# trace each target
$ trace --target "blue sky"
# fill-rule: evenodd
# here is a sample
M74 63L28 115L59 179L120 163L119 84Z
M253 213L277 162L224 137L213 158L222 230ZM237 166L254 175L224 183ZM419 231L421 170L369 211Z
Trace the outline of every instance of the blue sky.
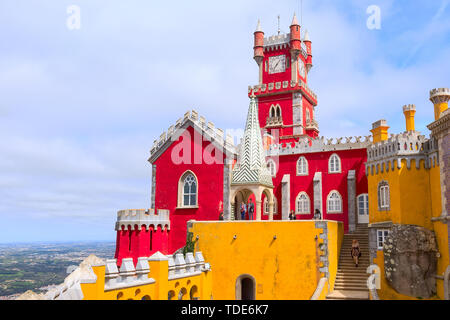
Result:
M150 206L151 169L147 159L154 140L188 110L194 109L223 129L241 129L244 125L248 104L247 87L257 83L258 69L252 58L253 34L259 17L266 36L277 32L277 14L281 15L281 31L288 32L294 10L298 12L299 1L186 1L22 0L5 0L0 2L0 215L3 223L0 242L92 240L115 240L114 224L117 210L128 208L146 208ZM403 0L303 0L303 27L308 29L312 43L314 65L309 76L309 86L317 93L319 102L316 115L323 136L334 137L370 134L371 123L382 118L387 120L392 132L404 131L403 104L417 104L416 129L428 135L427 124L433 120L433 108L428 98L430 88L450 86L450 5L448 0L419 1ZM381 10L381 30L369 30L366 26L368 5L378 5ZM69 30L66 25L69 5L78 5L81 10L81 30Z

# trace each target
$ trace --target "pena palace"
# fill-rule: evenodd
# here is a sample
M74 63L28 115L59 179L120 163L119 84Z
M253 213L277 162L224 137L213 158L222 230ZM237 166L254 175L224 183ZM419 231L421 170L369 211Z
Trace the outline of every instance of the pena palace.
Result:
M318 98L308 83L308 75L313 65L312 41L307 31L300 26L294 13L289 32L266 37L259 21L255 32L253 57L258 67L258 83L248 87L249 105L243 135L236 146L235 138L193 110L187 112L155 140L148 159L152 168L151 204L149 209L128 209L118 211L115 229L117 233L115 257L105 261L91 256L57 288L48 292L45 299L158 299L257 299L375 299L433 299L450 300L450 125L450 88L431 89L428 96L434 107L429 109L429 137L415 130L415 104L405 104L401 109L405 117L405 132L390 134L386 119L375 121L367 136L329 138L320 137L317 115ZM357 240L362 254L356 266L350 255L352 243ZM254 214L241 214L241 204L254 203Z

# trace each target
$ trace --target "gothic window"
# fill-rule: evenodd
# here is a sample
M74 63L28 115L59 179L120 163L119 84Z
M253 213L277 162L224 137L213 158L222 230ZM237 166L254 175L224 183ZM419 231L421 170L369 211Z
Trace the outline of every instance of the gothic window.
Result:
M277 117L281 117L281 109L279 105L277 105L276 110L276 115Z
M264 202L264 214L267 215L269 214L269 202L267 198L268 197L265 197ZM277 200L274 196L273 213L273 214L277 214Z
M178 201L178 207L181 208L185 207L188 208L197 207L198 203L198 184L197 179L191 171L186 171L180 179L179 184L178 192L179 196Z
M273 117L271 118L275 117L275 110L273 106L271 106L270 111L270 117Z
M308 175L308 163L305 157L300 157L297 162L297 175Z
M269 161L268 159L267 165L268 170L269 168L270 175L271 173L272 177L275 177L276 175L276 165L274 161L270 159Z
M341 162L339 156L336 154L332 154L329 160L329 173L340 173L341 171Z
M309 109L306 109L306 123L309 124L310 122L310 113Z
M383 181L379 183L378 188L378 206L380 211L383 210L389 210L390 208L390 199L389 184L385 181Z
M342 199L341 195L336 191L334 190L330 192L327 198L327 212L330 213L342 213Z
M301 214L310 214L310 200L308 195L304 192L300 192L296 200L296 213Z

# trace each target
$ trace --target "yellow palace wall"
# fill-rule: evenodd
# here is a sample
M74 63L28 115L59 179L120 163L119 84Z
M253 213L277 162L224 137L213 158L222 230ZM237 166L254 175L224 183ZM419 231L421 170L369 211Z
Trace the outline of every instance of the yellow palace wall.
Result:
M212 282L212 272L203 272L198 275L188 276L172 279L168 279L168 260L161 261L149 261L150 269L148 277L154 279L155 283L140 285L133 285L127 288L114 289L105 291L105 266L93 266L92 268L97 277L96 283L81 283L82 292L84 296L83 300L167 300L171 292L171 300L177 300L181 290L184 293L181 300L190 300L192 294L192 297L200 300L207 300L211 299Z
M439 166L437 164L429 169L424 169L424 160L420 161L420 168L416 169L415 160L411 160L410 169L406 167L406 160L401 160L401 169L397 169L395 162L394 171L390 168L388 172L381 172L380 170L372 175L369 170L368 182L369 202L369 219L370 223L391 221L395 224L408 224L421 226L426 228L435 232L438 244L438 248L441 256L438 259L437 274L442 275L449 264L448 239L447 225L440 222L432 222L430 217L437 217L441 215L442 208L441 203L440 180ZM379 295L381 299L417 299L414 297L409 297L398 293L389 286L384 276L384 264L383 251L378 249L377 256L373 262L380 267L381 275L381 290L379 290ZM383 180L389 182L390 194L390 210L386 211L379 211L378 206L378 184ZM438 279L437 282L437 297L443 300L444 294L443 281Z
M236 282L240 275L251 275L256 281L255 299L311 299L322 276L318 269L321 265L319 258L321 252L318 246L324 241L319 237L323 230L315 227L315 221L299 221L278 221L194 222L190 230L194 235L194 239L198 236L196 249L201 251L206 261L210 263L215 276L212 285L213 299L236 299ZM337 268L339 253L343 237L343 223L332 221L325 221L328 228L327 236L328 240L330 285L331 289L334 284ZM319 298L324 299L328 290L323 290Z

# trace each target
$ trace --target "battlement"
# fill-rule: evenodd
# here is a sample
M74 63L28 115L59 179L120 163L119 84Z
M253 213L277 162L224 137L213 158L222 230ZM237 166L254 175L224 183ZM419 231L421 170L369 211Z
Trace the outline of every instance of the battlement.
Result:
M225 135L223 130L214 126L213 122L207 122L203 116L199 116L198 112L194 110L185 113L183 118L178 119L175 124L168 128L167 132L163 132L158 140L155 140L150 152L151 155L150 160L156 155L158 150L168 141L176 141L182 132L180 131L187 122L190 122L200 130L205 139L216 142L222 147L226 149L233 154L237 154L237 150L231 135L227 134Z
M300 91L315 107L317 104L317 95L308 87L304 81L301 80L297 81L286 81L274 82L266 84L257 85L248 87L248 92L249 96L255 95L256 96L266 96L278 93L281 91L285 92L293 91L291 92Z
M413 104L410 104L403 106L403 112L411 111L415 111L416 110L416 106Z
M185 257L180 253L176 254L174 259L173 255L167 255L168 261L168 276L169 280L171 280L186 277L200 274L206 271L210 271L210 267L208 263L205 262L202 252L196 252L195 254L188 252Z
M283 34L275 35L267 37L264 37L264 51L273 51L290 47L291 35L290 33L286 33L288 34ZM305 49L301 47L301 53L304 57L306 59L308 55ZM302 40L305 41L306 39Z
M149 278L150 267L148 261L149 257L139 257L135 268L132 258L126 258L122 259L122 263L120 269L117 268L116 259L109 259L106 261L105 272L105 285L104 290L112 290L151 284L156 282L154 278Z
M430 102L431 100L434 104L439 103L448 102L450 99L450 88L435 88L430 91Z
M394 162L397 162L397 166L400 170L402 159L406 160L408 169L410 168L410 161L415 158L416 168L420 168L420 160L424 160L426 168L436 165L438 146L434 139L428 139L419 132L413 131L409 131L399 134L391 134L390 138L368 146L367 149L366 175L369 173L368 168L371 168L373 174L375 168L375 172L378 173L378 166L383 173L384 168L389 171L389 163L391 164L391 168L394 168Z
M126 231L129 227L133 230L136 224L139 228L144 225L146 227L147 231L152 224L155 229L159 224L163 230L167 225L167 229L170 230L170 221L169 217L170 213L169 210L158 209L156 215L154 209L129 209L118 211L117 215L117 219L115 229L117 231L122 229L122 226Z
M287 143L271 144L266 152L266 156L272 156L285 155L309 153L328 151L333 151L355 149L362 149L368 147L371 143L370 136L366 136L363 142L361 136L356 137L345 137L326 139L326 143L324 137L314 139L308 138L302 138L297 142Z

